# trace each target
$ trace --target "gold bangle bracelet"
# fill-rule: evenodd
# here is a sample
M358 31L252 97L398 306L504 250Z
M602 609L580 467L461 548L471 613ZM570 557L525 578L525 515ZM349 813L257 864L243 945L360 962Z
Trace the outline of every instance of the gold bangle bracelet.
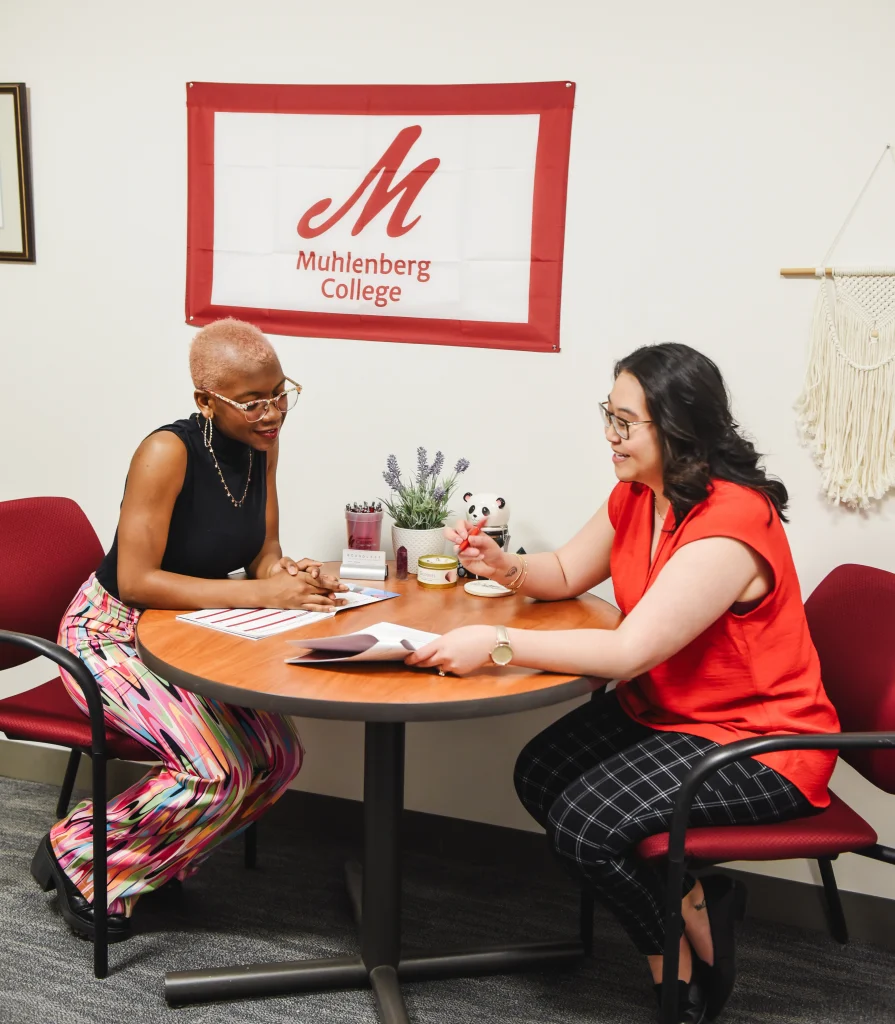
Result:
M516 579L505 585L509 590L518 591L523 586L528 573L528 564L525 558L517 554L520 564L520 574Z

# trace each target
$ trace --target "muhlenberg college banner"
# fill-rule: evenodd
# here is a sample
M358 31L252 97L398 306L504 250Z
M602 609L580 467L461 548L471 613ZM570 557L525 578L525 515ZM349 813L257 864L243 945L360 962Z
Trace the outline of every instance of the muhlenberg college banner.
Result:
M558 351L566 191L574 86L569 82L446 86L316 86L193 83L187 86L189 168L186 315L190 324L201 325L224 316L240 317L276 334L546 351Z

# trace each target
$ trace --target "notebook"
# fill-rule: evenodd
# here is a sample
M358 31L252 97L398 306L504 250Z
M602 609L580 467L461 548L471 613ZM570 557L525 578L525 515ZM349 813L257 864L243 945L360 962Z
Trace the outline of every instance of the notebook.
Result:
M386 622L381 622L368 627L362 631L340 636L296 640L288 642L297 648L306 649L308 653L287 659L286 663L304 665L338 662L383 661L402 661L411 653L438 637L440 635Z
M346 604L335 608L330 612L315 612L300 610L254 608L232 609L206 609L178 615L176 619L253 640L261 639L328 619L339 612L397 597L399 594L369 587L357 587L352 591L339 594L339 599L345 600Z

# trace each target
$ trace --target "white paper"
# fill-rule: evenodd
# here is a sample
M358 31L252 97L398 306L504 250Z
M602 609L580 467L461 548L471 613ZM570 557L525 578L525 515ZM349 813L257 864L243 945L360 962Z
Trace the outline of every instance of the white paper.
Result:
M207 609L177 616L177 619L245 638L255 640L261 639L328 619L339 612L400 596L396 593L370 588L363 588L362 592L339 593L338 598L347 602L330 612L314 612L299 610L273 609Z
M403 661L409 654L435 639L440 635L382 621L355 633L335 637L313 638L289 641L294 646L310 652L285 661L290 664L314 665L312 664L352 661Z

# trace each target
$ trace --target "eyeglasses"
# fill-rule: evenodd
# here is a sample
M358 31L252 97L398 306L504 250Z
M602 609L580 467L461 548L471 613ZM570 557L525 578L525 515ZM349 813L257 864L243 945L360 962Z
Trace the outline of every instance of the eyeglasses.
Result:
M302 390L302 386L286 376L286 380L294 387L285 390L272 398L240 403L207 389L202 389L204 393L211 395L232 406L243 411L247 422L257 422L265 417L272 404L281 412L286 413L294 407Z
M629 421L618 416L608 410L608 402L601 402L600 406L605 425L611 427L624 441L630 438L630 427L638 425L652 423L652 420L634 421Z

